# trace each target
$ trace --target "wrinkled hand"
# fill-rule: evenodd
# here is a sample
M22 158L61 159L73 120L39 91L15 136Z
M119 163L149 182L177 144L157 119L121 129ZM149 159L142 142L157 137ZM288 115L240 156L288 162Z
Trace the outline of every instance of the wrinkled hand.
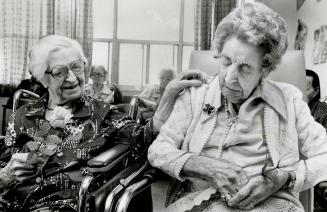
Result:
M227 203L230 207L234 207L245 210L249 210L253 209L256 205L260 203L266 199L272 194L279 190L286 182L288 178L288 173L280 170L281 169L275 169L265 173L265 177L261 175L250 179L248 183L242 188L232 197L227 199Z
M186 161L183 168L181 172L181 176L203 179L210 183L212 187L217 189L221 194L226 196L229 195L234 195L239 189L245 185L248 181L246 174L241 167L234 164L228 161L221 159L206 156L198 155L193 155Z
M194 86L196 87L200 86L204 83L207 83L209 76L199 70L185 70L177 75L167 86L164 93L165 96L165 94L172 97L176 97L180 92L186 88Z
M34 162L36 163L31 163L27 162L28 158L28 153L17 153L13 154L9 162L8 163L1 171L2 172L8 176L9 178L14 179L20 181L22 181L36 173L38 163L42 163L42 159L38 159Z
M176 97L186 88L194 86L196 87L200 86L204 83L207 83L209 77L204 73L198 70L188 70L180 73L171 81L169 83L166 87L153 118L153 130L158 132L160 129L163 123L165 123L173 109Z
M218 191L227 198L237 193L237 191L247 184L248 180L246 173L244 172L242 168L238 166L227 161L221 160L222 159L218 160L215 160L215 161L210 172L209 181L213 187L217 188Z

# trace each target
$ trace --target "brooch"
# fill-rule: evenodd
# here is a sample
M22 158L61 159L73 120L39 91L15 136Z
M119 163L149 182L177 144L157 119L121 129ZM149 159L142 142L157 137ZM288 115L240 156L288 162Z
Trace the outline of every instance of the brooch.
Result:
M210 105L211 104L205 104L204 108L202 109L205 114L209 116L214 114L215 112L215 107Z

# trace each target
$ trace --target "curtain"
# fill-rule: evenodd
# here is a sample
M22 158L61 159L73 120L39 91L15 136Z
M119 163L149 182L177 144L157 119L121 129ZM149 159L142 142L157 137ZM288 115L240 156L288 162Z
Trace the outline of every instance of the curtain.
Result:
M27 66L28 58L28 51L41 36L52 34L57 34L66 36L75 39L80 42L89 61L91 63L93 33L92 10L92 0L0 0L0 84L17 84L22 80L29 77Z
M236 7L237 0L197 0L196 4L195 23L195 50L210 50L215 31L217 27L220 22L232 9Z

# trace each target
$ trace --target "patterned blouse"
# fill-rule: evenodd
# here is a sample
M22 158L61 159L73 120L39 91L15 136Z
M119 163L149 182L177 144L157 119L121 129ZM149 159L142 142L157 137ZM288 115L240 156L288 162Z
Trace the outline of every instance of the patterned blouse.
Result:
M103 84L103 88L102 88L101 92L95 92L93 88L92 84L87 84L85 87L85 95L92 97L100 101L102 101L106 103L113 103L114 101L114 92L109 85L105 84Z
M90 98L84 96L76 102L75 106L72 111L72 117L63 129L59 128L54 129L45 118L45 110L47 103L47 96L44 96L36 102L22 106L17 112L12 114L8 126L4 145L0 147L0 168L4 168L13 154L19 152L28 152L28 160L30 164L35 164L39 156L45 161L38 165L37 173L38 177L20 183L0 177L0 193L5 201L10 204L20 211L24 208L31 211L36 208L45 207L51 210L65 205L71 209L76 209L76 205L80 183L87 172L86 168L76 169L78 171L48 175L55 170L59 170L66 166L73 161L87 160L114 145L114 140L110 138L115 131L115 122L124 115L119 112L113 106L104 104L94 99ZM14 211L12 207L9 211Z

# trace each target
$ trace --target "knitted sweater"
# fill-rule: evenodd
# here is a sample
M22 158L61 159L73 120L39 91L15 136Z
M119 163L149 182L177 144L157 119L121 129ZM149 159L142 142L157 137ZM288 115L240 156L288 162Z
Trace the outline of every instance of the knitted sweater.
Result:
M265 104L264 111L264 119L263 128L268 149L269 154L272 160L273 166L286 171L295 171L296 175L296 180L294 188L290 192L293 197L298 197L298 193L311 187L321 181L327 180L327 167L320 161L327 161L327 141L326 132L324 128L314 120L307 105L302 99L302 94L298 89L291 85L283 83L279 83L268 80L264 80L263 87L264 91L263 95L267 98L274 98L276 105ZM162 170L172 177L181 181L186 180L180 177L180 173L187 159L193 155L200 154L212 133L216 123L216 116L209 116L203 112L204 104L210 104L217 109L221 104L221 93L219 83L219 77L215 77L209 84L205 84L198 88L190 88L177 98L174 108L169 118L162 128L159 135L150 147L148 153L148 159L153 166ZM199 204L207 198L217 190L210 188L213 191L202 191L207 193L201 198L197 200ZM308 159L300 159L300 154ZM298 205L298 200L293 203Z

